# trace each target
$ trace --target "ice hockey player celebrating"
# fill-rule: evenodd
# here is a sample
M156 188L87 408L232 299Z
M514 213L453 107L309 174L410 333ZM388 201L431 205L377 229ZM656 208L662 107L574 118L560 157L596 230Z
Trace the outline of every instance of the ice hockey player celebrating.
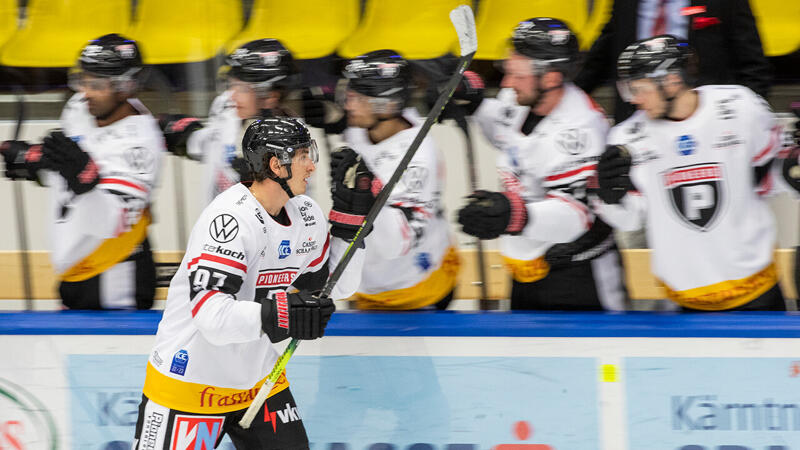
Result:
M329 238L326 219L315 202L303 194L317 159L317 148L306 128L294 118L258 119L247 128L241 145L255 181L248 187L240 182L221 194L204 210L193 228L182 263L169 287L166 307L149 360L136 430L136 449L172 449L193 428L206 433L210 443L217 442L227 432L237 449L307 449L309 445L301 418L284 375L278 380L251 428L244 430L237 424L279 356L272 344L289 338L312 339L323 337L328 320L335 309L331 299L314 297L311 292L322 287L318 284L290 294L289 285L296 287L299 274L323 272L323 280L329 275L327 262L330 252L344 249L348 242ZM359 249L332 294L334 298L344 298L354 293L363 258Z
M770 169L771 162L780 148L780 129L767 103L746 87L731 85L691 87L691 53L686 43L667 34L643 40L630 45L618 58L619 89L623 98L636 106L638 112L611 130L607 147L598 164L598 200L592 204L609 224L624 230L638 230L646 222L648 242L652 248L652 271L665 285L668 298L689 310L785 310L785 305L779 286L773 255L776 233L773 217L764 198L776 181Z
M281 116L297 116L294 112L288 110L283 102L286 93L296 85L299 77L292 55L277 39L259 39L244 44L229 55L220 71L220 80L224 90L212 103L205 129L199 119L181 114L159 116L167 143L168 150L174 154L203 161L205 168L205 178L208 182L204 204L208 203L223 191L239 182L243 174L249 174L248 167L242 155L241 143L244 130L253 119Z
M5 141L0 148L6 163L6 175L13 179L36 179L50 187L52 195L51 260L60 279L59 292L64 306L73 309L128 308L151 308L155 292L155 270L146 232L151 221L149 208L163 154L164 142L156 121L135 96L142 73L142 59L136 42L115 34L110 34L91 41L83 49L70 77L70 84L77 93L67 102L61 117L62 131L55 131L45 138L43 145L33 145L20 141Z
M358 308L365 309L409 310L432 306L444 310L452 297L459 265L459 260L450 235L441 200L445 170L441 155L432 138L426 137L377 217L371 233L366 239L367 244L364 268L356 297ZM377 50L350 60L343 73L347 80L345 104L348 126L343 137L348 146L332 153L331 166L333 208L330 214L330 221L344 223L342 229L358 229L374 201L374 197L391 177L418 132L422 122L415 110L405 107L411 92L411 74L408 62L392 50ZM340 207L351 202L357 211L355 217L343 214Z
M478 123L491 143L499 149L498 168L505 192L477 191L469 197L471 201L457 215L465 233L484 239L500 238L500 250L513 278L511 297L511 309L568 310L623 309L625 296L619 257L610 227L593 216L586 203L585 182L604 146L608 125L603 113L584 92L567 80L578 50L577 38L563 22L549 18L533 18L520 23L514 30L511 41L513 48L508 59L504 61L504 76L497 99L483 99L475 114Z

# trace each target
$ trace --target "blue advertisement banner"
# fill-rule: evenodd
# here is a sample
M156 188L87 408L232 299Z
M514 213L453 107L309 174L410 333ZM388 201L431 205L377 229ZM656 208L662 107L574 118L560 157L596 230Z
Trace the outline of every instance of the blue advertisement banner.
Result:
M629 441L629 449L699 450L800 450L800 361L781 358L685 358L631 357L624 359Z
M432 450L436 449L461 450L496 449L501 450L598 449L599 436L597 386L597 362L592 358L483 357L339 356L301 357L293 359L287 372L315 449L334 450Z
M477 450L481 449L512 450L599 449L599 429L597 409L597 362L591 358L478 357L343 356L295 356L286 371L314 450ZM130 448L137 416L147 357L143 355L69 355L68 361L73 449L90 450L120 450ZM219 448L233 449L227 440ZM280 413L282 405L268 405Z

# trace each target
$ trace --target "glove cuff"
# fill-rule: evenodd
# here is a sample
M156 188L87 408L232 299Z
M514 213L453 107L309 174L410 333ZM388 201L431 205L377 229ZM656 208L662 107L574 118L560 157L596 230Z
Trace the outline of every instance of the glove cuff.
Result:
M523 199L517 194L513 192L507 191L502 193L509 202L510 213L509 222L504 232L508 234L519 234L528 222L528 217L526 205Z
M334 210L331 210L329 214L329 222L347 225L362 226L365 216L363 215L350 214Z

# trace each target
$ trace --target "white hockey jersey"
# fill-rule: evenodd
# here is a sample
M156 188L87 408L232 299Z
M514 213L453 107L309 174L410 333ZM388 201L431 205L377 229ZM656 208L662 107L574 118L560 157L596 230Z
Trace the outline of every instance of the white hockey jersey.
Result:
M442 192L445 180L445 169L441 155L432 137L428 136L423 141L376 219L373 229L366 239L366 251L364 269L357 295L359 308L392 309L414 309L433 304L448 294L455 286L458 269L458 258L450 234L442 203ZM420 129L422 120L413 108L407 108L402 114L413 126L376 144L372 143L365 129L351 127L344 131L344 139L362 158L379 183L373 189L376 193L389 180Z
M132 99L128 102L141 113L98 128L82 94L75 94L67 103L62 113L60 121L65 134L77 142L82 149L90 155L98 168L100 181L96 188L77 197L72 193L61 176L53 172L46 172L45 181L52 190L52 249L51 258L55 269L64 281L82 281L105 271L118 262L125 260L145 238L150 219L149 208L152 192L156 185L165 149L163 137L156 121L138 100ZM109 307L134 307L134 299L119 298L114 305L103 305Z
M774 219L763 196L772 189L774 177L768 171L760 184L756 182L755 169L768 163L781 148L780 128L766 102L747 88L739 86L704 86L696 89L699 102L695 113L683 121L649 120L643 112L638 112L611 130L608 143L624 145L630 150L633 160L630 177L638 191L625 195L619 205L607 205L597 199L592 203L607 222L623 230L639 230L646 221L648 242L652 249L652 271L666 285L669 298L682 305L696 309L713 310L729 309L748 303L776 284L778 278L773 258L776 235Z
M346 244L339 239L329 240L328 225L321 209L308 196L295 196L284 206L291 225L284 226L268 215L246 186L238 183L218 196L202 213L191 233L184 258L170 285L163 317L159 325L154 348L149 358L143 394L158 404L182 411L198 413L218 413L239 410L247 407L277 359L278 353L262 330L260 301L269 297L272 291L286 290L301 273L318 271L323 268L332 250L341 252ZM332 294L333 298L345 298L354 293L364 253L358 250ZM273 389L273 393L286 388L288 384L283 376Z
M192 133L187 141L187 154L193 159L202 161L205 184L202 190L204 205L210 203L217 195L239 182L239 175L229 164L234 158L242 156L241 143L245 128L244 123L237 114L235 106L232 100L230 91L225 91L214 99L210 108L208 119L204 128Z
M497 164L499 174L506 190L518 193L526 201L529 220L521 234L515 236L503 235L500 239L500 250L515 280L522 282L533 282L543 278L549 273L550 265L545 259L545 253L559 243L570 243L587 234L595 223L595 217L586 204L585 183L605 145L606 134L609 126L602 110L581 90L568 82L564 89L564 96L556 107L536 125L528 136L521 129L530 111L530 107L517 105L514 90L502 88L496 99L485 99L476 112L475 117L488 140L499 149ZM597 233L585 247L572 249L566 259L570 261L588 260L602 254L615 244L609 230L603 233Z

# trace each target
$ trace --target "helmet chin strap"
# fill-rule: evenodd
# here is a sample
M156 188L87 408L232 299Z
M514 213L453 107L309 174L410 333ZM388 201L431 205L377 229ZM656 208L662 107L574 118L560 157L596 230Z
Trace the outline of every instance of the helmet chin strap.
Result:
M280 185L287 194L290 199L294 197L295 195L288 184L288 180L292 178L292 173L291 166L285 166L287 169L288 176L284 178L282 177L276 177L275 181Z
M551 91L562 88L564 86L563 82L555 86L548 88L543 89L541 86L541 77L537 77L537 95L535 99L528 105L532 111L534 109L541 103L545 94Z

